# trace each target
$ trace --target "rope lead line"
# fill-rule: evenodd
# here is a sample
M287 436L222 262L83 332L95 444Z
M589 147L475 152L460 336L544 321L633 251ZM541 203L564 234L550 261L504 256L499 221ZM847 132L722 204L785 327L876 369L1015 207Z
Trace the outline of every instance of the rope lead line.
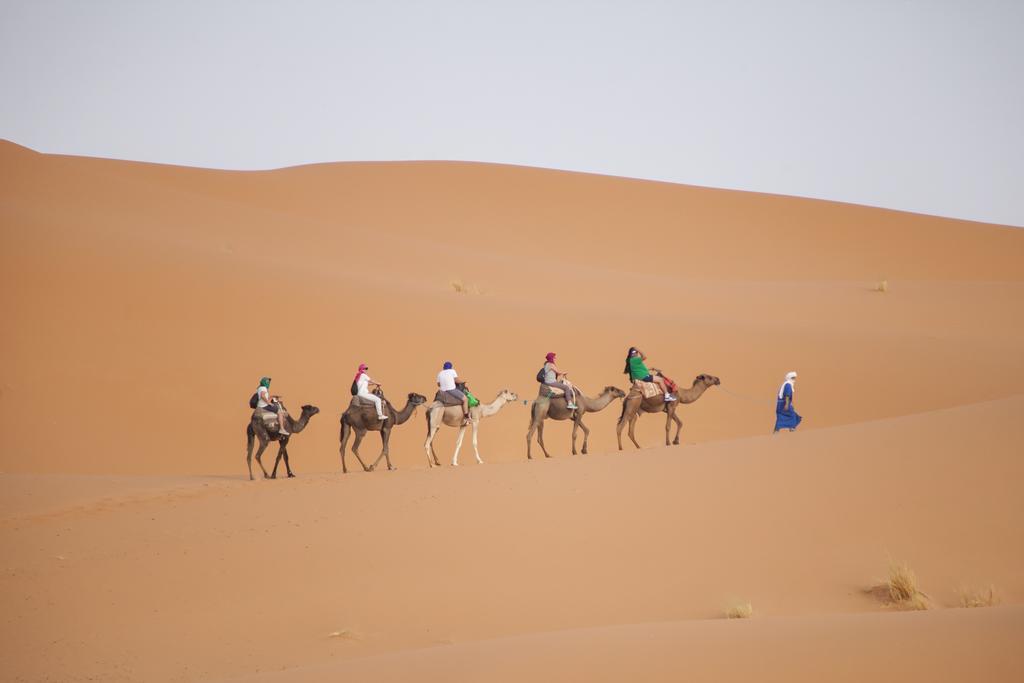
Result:
M719 389L723 392L732 396L745 400L760 404L766 403L765 399L760 399L748 396L731 391L730 390L720 386Z

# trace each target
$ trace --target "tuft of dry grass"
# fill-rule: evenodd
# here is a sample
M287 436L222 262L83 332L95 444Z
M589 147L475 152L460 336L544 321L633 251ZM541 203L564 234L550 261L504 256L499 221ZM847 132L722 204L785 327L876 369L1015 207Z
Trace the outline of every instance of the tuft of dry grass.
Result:
M449 286L455 293L467 295L478 295L482 294L482 291L478 285L466 283L460 278L457 278L449 281Z
M918 593L917 580L916 575L907 565L894 562L890 564L888 584L890 599L894 602L901 602L910 600Z
M884 293L888 291L888 284L887 280L882 280L875 285L874 291L880 292Z
M889 577L884 585L888 592L888 596L892 605L900 609L911 610L926 610L930 608L928 596L919 589L915 573L904 563L890 562Z
M994 586L990 585L987 589L967 588L961 588L958 592L960 600L960 606L965 608L990 607L999 604L1000 601L995 592Z
M743 619L750 618L753 614L752 604L748 602L737 601L726 608L725 613L726 618L733 619Z

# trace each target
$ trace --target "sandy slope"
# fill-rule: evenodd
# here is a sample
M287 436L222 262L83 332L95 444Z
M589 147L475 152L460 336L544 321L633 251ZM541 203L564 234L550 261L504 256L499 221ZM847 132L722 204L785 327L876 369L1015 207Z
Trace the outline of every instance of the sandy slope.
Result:
M613 679L632 671L643 678L822 680L822 670L844 671L849 679L1000 679L1020 663L1024 504L1018 492L1024 473L1024 233L1013 229L832 203L519 168L455 163L335 164L260 173L236 173L43 155L0 142L0 347L5 359L0 404L13 429L0 456L4 679L205 680L288 669L286 680L527 677ZM400 472L339 475L336 425L356 363L364 359L396 400L410 390L429 394L440 361L452 359L485 399L506 386L532 399L536 367L551 349L588 393L621 381L622 353L635 343L679 380L710 371L724 384L683 410L685 447L613 453L616 406L590 418L592 456L569 458L567 424L547 427L554 461L525 462L526 405L512 405L483 425L481 449L489 465L427 471L422 449L423 415L396 429L391 448ZM290 406L313 402L323 410L291 448L296 481L244 481L245 402L260 374L271 374ZM889 556L910 562L939 608L957 604L957 587L996 585L1004 608L894 615L862 589L884 574ZM775 390L784 371L799 369L798 407L807 417L804 431L769 438ZM752 600L760 619L740 624L716 619L730 598ZM663 436L663 422L646 416L638 427L642 444L654 447ZM442 456L452 451L451 429L439 439ZM477 293L456 294L452 279L461 279ZM884 277L890 292L870 291Z
M246 402L259 375L270 374L292 407L309 402L324 410L293 448L298 472L337 467L337 424L356 365L364 359L397 401L409 392L431 393L440 362L450 358L488 400L506 386L529 398L537 393L533 375L546 352L553 349L578 383L591 393L622 381L622 357L629 344L641 344L656 364L681 380L705 371L721 376L725 387L757 401L717 393L685 409L688 442L760 434L771 428L774 390L791 367L803 373L799 403L811 429L1007 396L1024 388L1024 235L1018 230L821 202L527 169L467 164L339 164L261 173L232 173L41 155L8 144L0 148L0 192L3 352L10 362L0 385L0 406L15 422L39 427L15 432L0 458L4 471L72 473L175 474L242 472ZM497 461L523 458L526 411L520 404L484 426L484 456ZM394 449L399 466L423 467L421 417L395 431ZM612 411L591 418L597 449L614 444ZM661 428L652 419L640 426L644 444L658 444ZM457 276L485 293L459 296L448 285ZM550 442L568 451L567 426L550 428ZM869 290L884 276L892 288L885 296ZM445 431L440 450L450 452L454 434Z
M347 478L334 473L260 483L197 478L191 487L123 496L2 519L2 546L18 550L7 560L2 582L9 609L0 635L14 654L6 663L13 675L108 675L138 680L196 680L319 665L338 659L528 634L617 625L705 620L711 630L729 601L751 600L760 618L890 612L863 590L884 574L890 557L909 562L938 607L954 607L959 587L995 585L1006 605L1018 605L1024 596L1020 451L1024 397L850 426L617 455ZM1013 612L992 649L993 665L1005 666L1007 637L1020 642L1020 612ZM908 626L907 638L925 649L947 637ZM870 631L869 621L836 628Z
M231 679L255 683L293 683L319 681L558 681L577 680L619 682L624 680L717 682L725 680L774 682L807 681L926 681L1016 680L1024 663L1019 635L1024 625L1024 606L947 612L761 619L747 622L691 621L623 626L543 634L411 651Z

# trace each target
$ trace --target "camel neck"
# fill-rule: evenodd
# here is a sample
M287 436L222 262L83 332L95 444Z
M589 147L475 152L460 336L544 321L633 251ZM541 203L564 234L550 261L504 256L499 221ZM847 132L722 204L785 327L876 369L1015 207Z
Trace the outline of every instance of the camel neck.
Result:
M487 417L494 414L500 410L507 401L501 394L488 404L481 404L481 417Z
M678 398L680 403L691 403L698 399L707 390L708 385L702 382L696 381L690 389L678 392Z
M417 406L411 400L407 400L406 404L401 411L396 412L394 419L394 425L400 425L407 421L414 413Z
M581 402L588 411L594 412L602 410L610 404L614 400L614 396L610 392L604 391L602 394L595 398L591 398L581 395Z

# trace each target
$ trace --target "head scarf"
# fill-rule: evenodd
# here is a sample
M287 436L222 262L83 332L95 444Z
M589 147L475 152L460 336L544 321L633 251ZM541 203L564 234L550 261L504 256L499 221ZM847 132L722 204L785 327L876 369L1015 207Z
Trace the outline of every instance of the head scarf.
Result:
M554 352L550 352L546 354L546 360L547 362L552 363L555 361L556 355Z
M269 388L271 382L271 378L266 376L260 378L259 385L265 387Z
M779 390L778 396L779 400L783 398L786 385L790 385L791 388L795 388L795 379L797 378L797 374L794 370L786 374L785 379Z
M365 363L361 363L358 367L358 370L354 377L354 382L358 383L360 376L369 368Z
M443 370L448 370L453 368L453 365L451 361L445 361L443 365Z

